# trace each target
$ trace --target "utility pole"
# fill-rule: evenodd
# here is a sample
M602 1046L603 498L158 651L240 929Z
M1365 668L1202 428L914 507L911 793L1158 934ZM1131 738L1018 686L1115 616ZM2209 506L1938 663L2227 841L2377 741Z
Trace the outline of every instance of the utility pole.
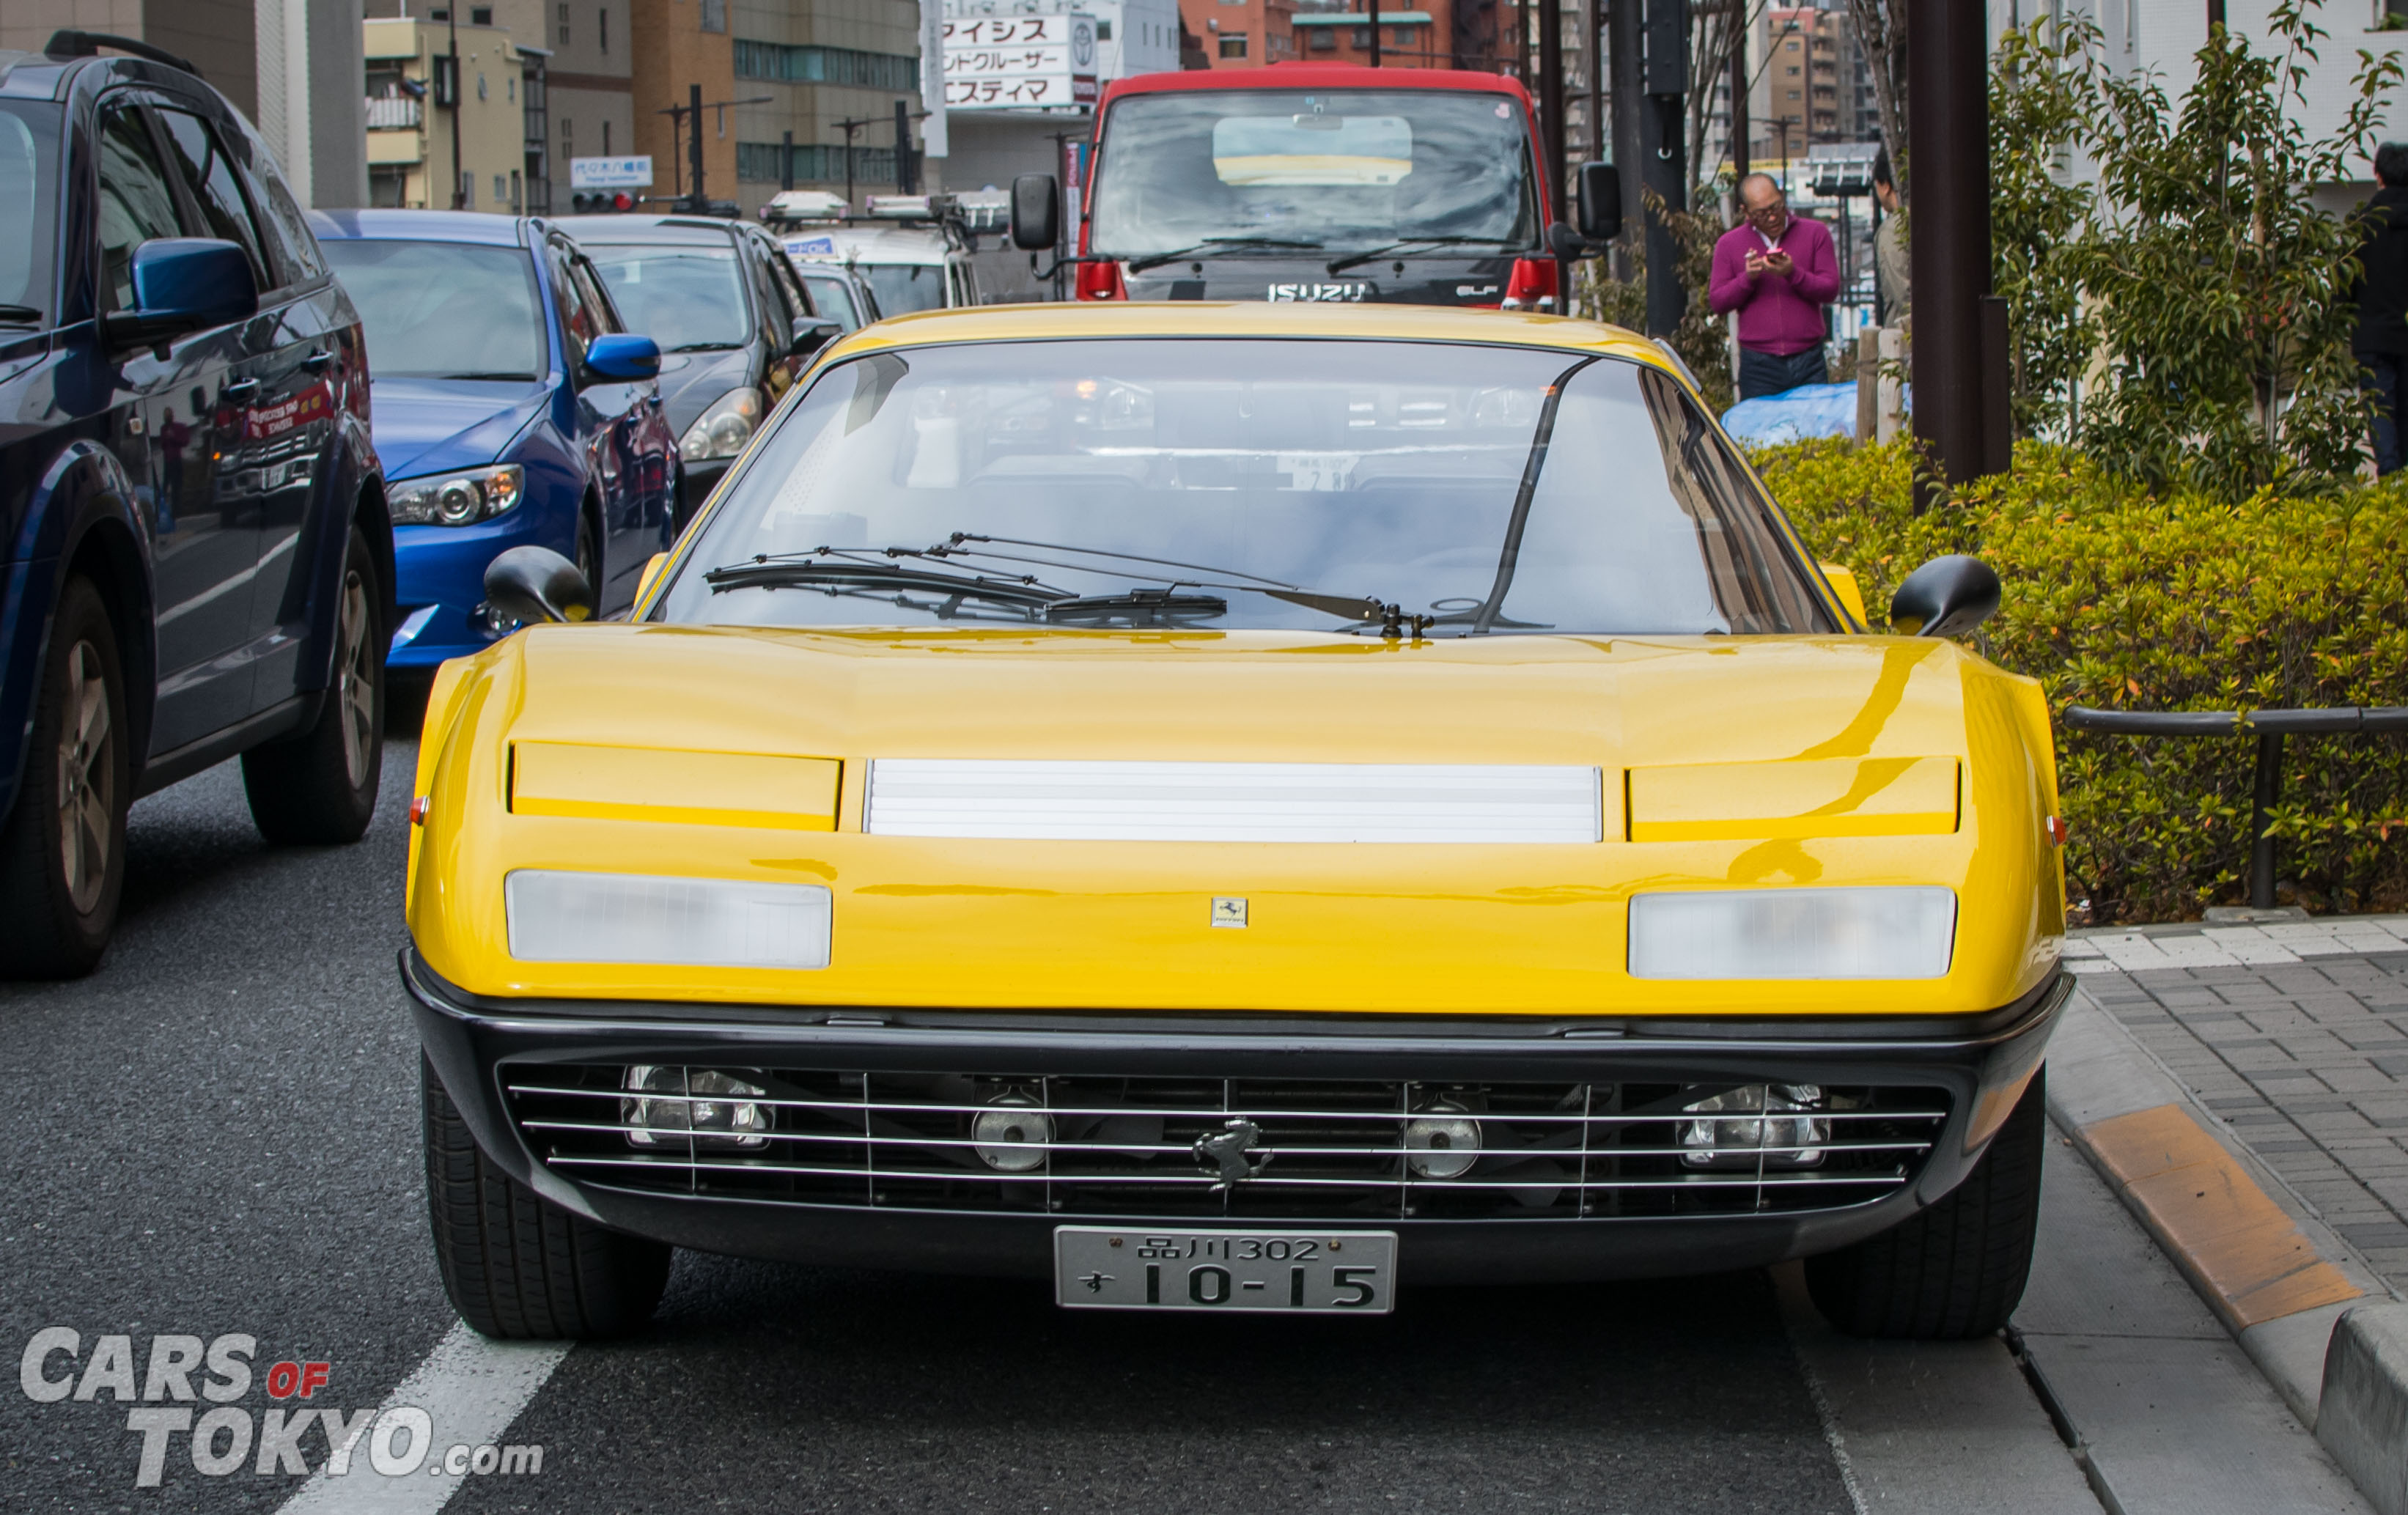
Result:
M781 192L793 190L795 186L792 155L795 136L790 128L782 133L782 142L781 170Z
M729 107L770 102L774 97L761 96L706 103L702 100L702 85L695 83L689 86L688 104L662 108L655 113L672 117L672 150L670 157L675 173L677 135L681 128L689 129L687 160L692 182L690 193L673 178L673 185L689 214L710 214L705 180L704 151L701 135L702 113L707 107L719 111L724 136L724 109ZM789 157L785 174L787 183L791 183L791 136L788 133Z
M466 209L466 188L463 171L462 146L462 88L456 19L458 6L454 4L447 10L449 86L449 99L451 113L451 154L453 187L452 209Z
M1612 161L1619 167L1623 196L1623 226L1636 230L1643 225L1642 131L1643 102L1641 45L1642 0L1606 0L1611 69ZM1627 251L1616 252L1617 277L1628 279L1630 261Z
M1916 475L1915 508L1921 511L1942 496L1946 487L1977 478L1993 463L1995 418L1987 413L2006 395L2004 383L1985 383L2006 354L1984 350L1984 303L1990 291L1989 165L1983 13L1961 0L1909 0L1909 159L1914 166L1914 233L1911 250L1914 317L1914 434L1937 472Z
M1685 314L1686 293L1679 275L1680 248L1668 218L1686 211L1684 125L1688 65L1689 0L1646 0L1644 79L1647 107L1642 116L1641 153L1643 180L1661 201L1663 213L1645 216L1646 318L1649 336L1670 336ZM1938 4L1959 3L1956 0L1929 0Z
M832 123L845 134L845 159L846 202L849 209L855 198L855 164L853 149L853 138L856 132L876 122L876 119L840 120Z
M1368 0L1368 16L1370 45L1369 65L1374 67L1381 66L1382 50L1380 33L1381 16L1380 0ZM1268 36L1265 43L1268 49Z
M700 131L701 111L703 107L701 84L694 82L689 89L689 161L692 182L692 204L695 214L708 214L708 202L706 193L704 150Z
M893 120L896 138L895 148L896 190L898 194L913 193L912 152L910 139L909 105L904 99L895 101Z
M1539 0L1541 97L1547 183L1558 220L1569 216L1566 171L1567 155L1566 91L1562 40L1562 0ZM1564 314L1569 297L1569 261L1558 259L1560 288L1556 304L1557 314Z

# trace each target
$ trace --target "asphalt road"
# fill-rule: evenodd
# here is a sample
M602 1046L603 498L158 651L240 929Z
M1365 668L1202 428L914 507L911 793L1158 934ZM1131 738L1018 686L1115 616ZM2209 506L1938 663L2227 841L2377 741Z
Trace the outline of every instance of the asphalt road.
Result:
M627 1344L576 1349L518 1415L506 1440L545 1449L540 1475L394 1480L422 1507L449 1491L452 1510L1342 1510L1845 1511L1861 1508L1766 1274L1596 1287L1418 1292L1388 1319L1283 1321L1066 1315L1041 1285L828 1271L683 1254L654 1329ZM264 1424L269 1364L325 1362L329 1379L310 1403L352 1411L378 1407L455 1326L433 1267L423 1208L415 1044L394 979L410 743L393 741L377 827L352 849L270 850L251 830L233 765L138 805L123 925L102 971L76 984L0 986L0 1336L18 1353L45 1327L78 1332L77 1352L41 1360L42 1378L79 1374L78 1390L51 1403L0 1389L1 1507L24 1510L276 1509L304 1482L292 1471L197 1472L185 1436L167 1436L156 1488L137 1487L144 1437L109 1385L101 1337L129 1336L132 1376L146 1379L157 1336L253 1336L254 1381L232 1404ZM1956 1361L2039 1430L2014 1457L2065 1457L1996 1342ZM307 1465L326 1460L315 1432L300 1443Z

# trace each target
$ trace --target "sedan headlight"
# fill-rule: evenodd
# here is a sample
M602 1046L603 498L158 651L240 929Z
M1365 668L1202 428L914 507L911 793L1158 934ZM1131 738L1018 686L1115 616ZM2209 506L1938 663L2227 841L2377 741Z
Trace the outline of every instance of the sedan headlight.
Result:
M505 881L509 955L520 960L817 970L828 965L833 893L824 886L542 870L516 870Z
M1628 971L1636 978L1686 979L1908 979L1943 977L1952 960L1956 899L1952 890L1938 887L1868 887L1642 893L1629 903Z
M467 525L496 516L515 507L523 496L523 466L512 463L462 472L394 481L389 485L389 515L394 524Z
M703 412L680 440L680 454L688 462L732 459L740 452L756 430L765 409L759 391L748 385L724 393Z

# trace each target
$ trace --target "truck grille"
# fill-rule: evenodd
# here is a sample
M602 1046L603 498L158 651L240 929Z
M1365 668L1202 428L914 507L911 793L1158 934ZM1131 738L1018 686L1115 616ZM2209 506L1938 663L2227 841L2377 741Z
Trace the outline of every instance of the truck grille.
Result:
M502 1069L513 1117L534 1153L552 1170L581 1184L821 1206L1107 1219L1244 1219L1327 1222L1665 1217L1835 1209L1874 1202L1913 1179L1948 1119L1947 1092L1920 1085L1776 1090L1772 1112L1762 1112L1763 1087L1723 1082L1598 1084L956 1075L772 1068L652 1068L631 1092L625 1065L518 1065ZM1723 1109L1706 1116L1690 1108L1720 1096ZM698 1131L677 1129L689 1108Z

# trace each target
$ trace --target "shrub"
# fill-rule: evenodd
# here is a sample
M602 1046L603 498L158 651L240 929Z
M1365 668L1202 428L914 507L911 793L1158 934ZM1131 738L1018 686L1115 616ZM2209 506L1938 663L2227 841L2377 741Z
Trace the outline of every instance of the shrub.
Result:
M1979 636L1994 662L2043 681L2053 710L2073 704L2163 710L2408 704L2408 488L2386 481L2302 495L2262 491L2239 502L2187 491L2159 495L2110 477L2071 450L2019 443L2014 472L1962 490L1957 504L1911 515L1910 450L1823 440L1760 451L1756 465L1806 540L1824 558L1854 567L1877 615L1904 574L1930 557L1957 550L1981 555L2005 581L2004 606ZM2057 728L2061 802L2072 835L2066 852L2069 900L2086 900L2095 923L2194 918L2204 906L2244 901L2255 741L2246 736L2156 741ZM2286 899L2320 910L2390 909L2408 903L2408 736L2289 736L2273 829Z

